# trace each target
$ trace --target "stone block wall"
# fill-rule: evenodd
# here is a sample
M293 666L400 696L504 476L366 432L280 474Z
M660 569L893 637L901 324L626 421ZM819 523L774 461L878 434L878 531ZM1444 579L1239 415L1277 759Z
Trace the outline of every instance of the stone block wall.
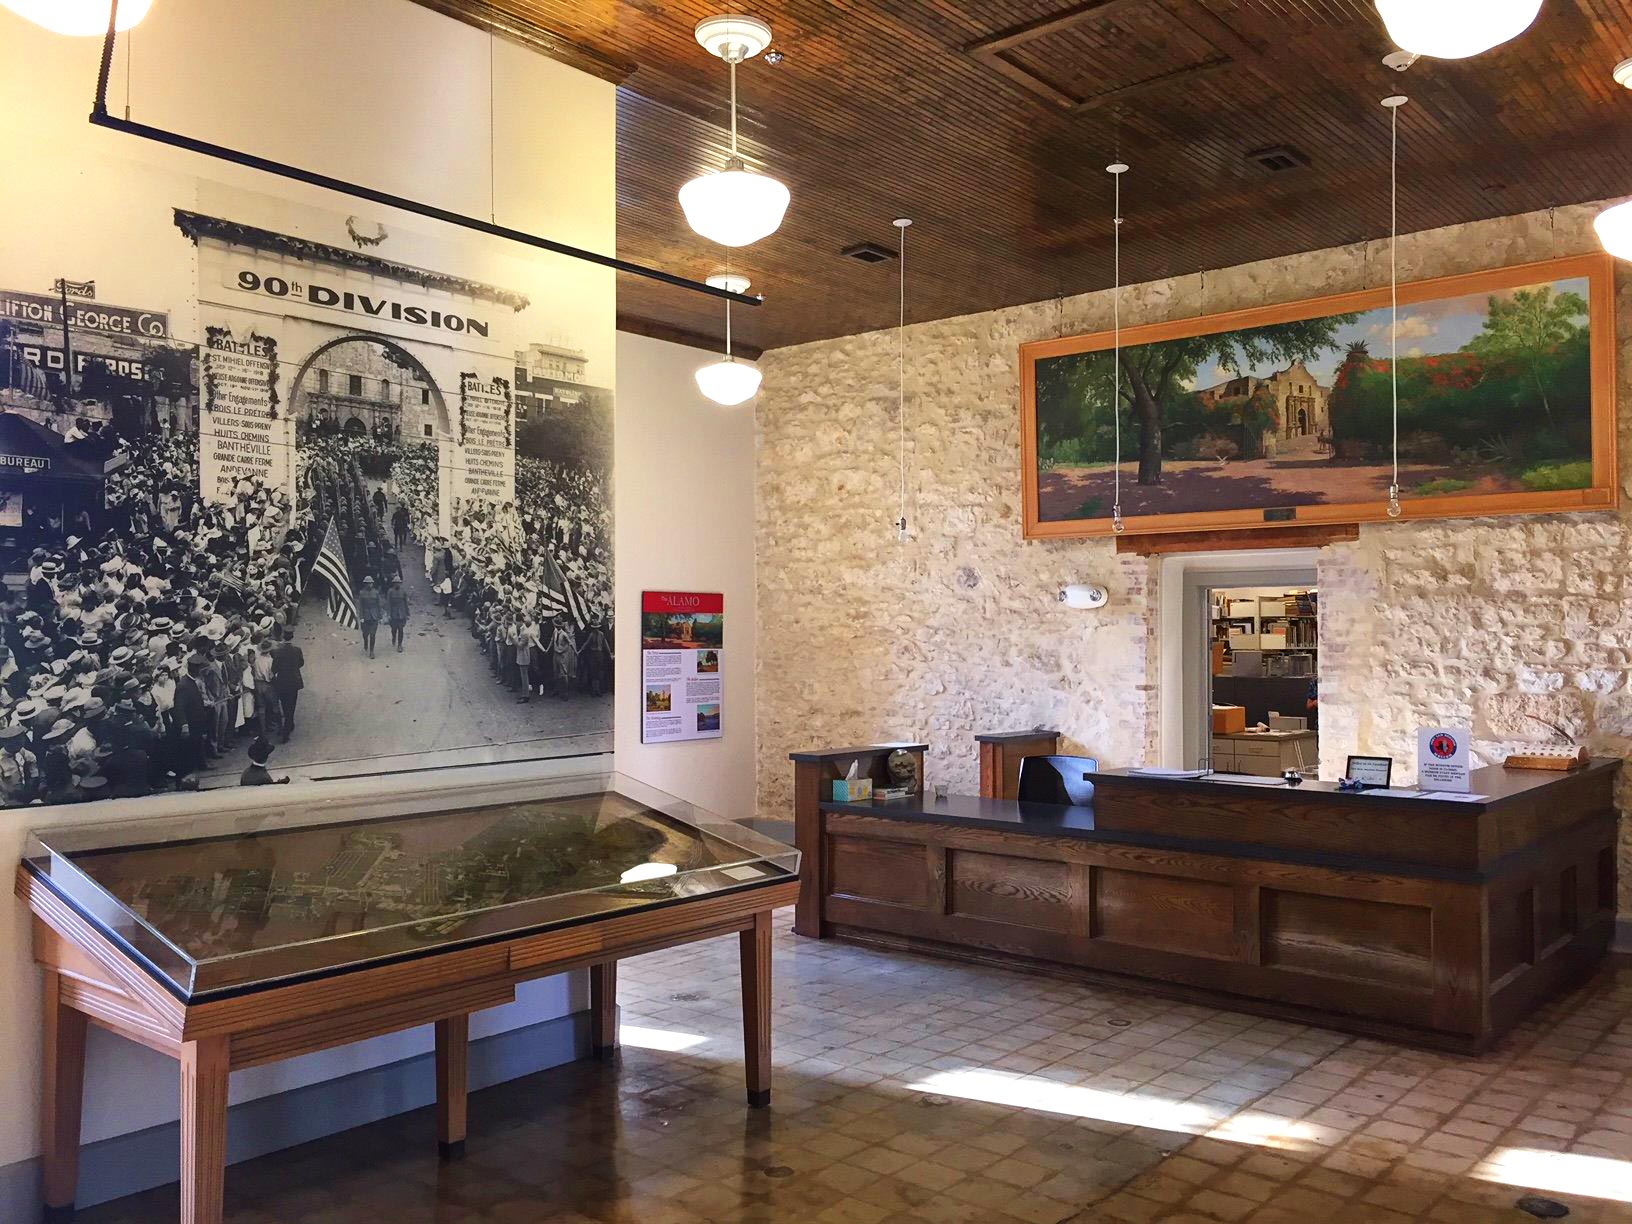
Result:
M1112 296L1101 292L908 327L905 344L908 542L896 538L900 493L895 332L876 332L771 351L760 361L766 380L757 402L758 796L762 815L791 812L790 750L887 739L922 739L930 744L929 775L959 791L976 787L975 733L1046 725L1062 729L1069 747L1118 766L1156 758L1160 650L1155 563L1116 555L1110 540L1021 540L1018 347L1023 341L1109 329ZM1353 751L1394 755L1405 777L1415 771L1415 728L1428 721L1473 727L1477 757L1495 762L1513 745L1554 740L1553 723L1605 755L1632 751L1632 494L1623 463L1622 511L1364 526L1359 541L1320 552L1322 770L1331 777ZM1125 288L1125 327L1387 285L1389 249L1383 240ZM1599 250L1589 224L1600 206L1584 205L1403 236L1398 249L1402 282ZM1618 276L1620 452L1632 456L1632 274ZM1105 583L1112 599L1102 612L1071 611L1056 601L1060 588L1077 580ZM1623 830L1621 912L1632 915L1632 819ZM1622 812L1632 810L1632 778L1622 778ZM1138 242L1138 219L1130 214L1124 241Z

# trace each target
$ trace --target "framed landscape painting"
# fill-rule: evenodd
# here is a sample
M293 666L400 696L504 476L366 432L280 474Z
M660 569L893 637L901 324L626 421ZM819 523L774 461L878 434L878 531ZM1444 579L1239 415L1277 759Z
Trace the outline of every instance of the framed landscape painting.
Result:
M1399 286L1398 371L1390 368L1390 294L1380 289L1122 330L1120 370L1114 367L1112 332L1022 345L1022 470L1026 538L1109 535L1115 490L1117 425L1120 418L1122 508L1128 534L1385 521L1395 458L1392 386L1397 372L1399 483L1403 519L1607 509L1616 505L1613 261L1606 255L1587 255Z

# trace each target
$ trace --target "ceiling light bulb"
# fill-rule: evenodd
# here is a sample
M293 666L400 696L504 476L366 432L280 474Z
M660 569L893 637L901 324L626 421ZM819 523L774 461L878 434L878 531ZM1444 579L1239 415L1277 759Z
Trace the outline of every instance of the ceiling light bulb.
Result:
M1605 250L1616 257L1625 260L1632 260L1632 200L1608 208L1599 214L1593 222L1595 230Z
M698 368L695 373L697 385L704 396L722 406L736 406L753 397L759 388L762 376L757 367L738 361L733 357L727 356L721 360Z
M1477 55L1518 36L1532 24L1541 6L1541 0L1376 0L1376 5L1391 39L1402 49L1419 55L1444 59L1459 59Z
M0 5L54 33L75 36L97 36L106 34L111 0L0 0ZM124 31L136 26L151 8L152 0L121 0L117 16L117 30Z
M1616 83L1628 89L1632 89L1632 57L1619 62L1612 71L1612 76Z
M706 173L687 182L679 191L679 200L688 224L699 235L726 246L736 247L748 245L776 231L782 221L791 198L788 187L773 177L747 170L739 159L733 158L724 171Z

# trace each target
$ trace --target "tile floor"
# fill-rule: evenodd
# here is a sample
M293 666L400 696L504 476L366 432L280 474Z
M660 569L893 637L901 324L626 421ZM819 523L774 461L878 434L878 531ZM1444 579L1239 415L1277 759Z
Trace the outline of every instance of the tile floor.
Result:
M1573 1222L1632 1221L1632 968L1618 966L1522 1028L1485 1059L1457 1058L1131 993L792 937L784 916L776 933L776 1091L770 1111L748 1111L743 1100L735 940L717 940L625 962L621 985L625 1047L620 1067L575 1064L474 1095L467 1157L450 1165L436 1160L432 1116L425 1110L228 1170L229 1224L529 1224L755 1222L842 1224L1096 1224L1102 1222L1394 1224L1533 1221L1514 1204L1528 1192L1566 1205ZM175 1218L174 1187L80 1212L82 1224L167 1224Z

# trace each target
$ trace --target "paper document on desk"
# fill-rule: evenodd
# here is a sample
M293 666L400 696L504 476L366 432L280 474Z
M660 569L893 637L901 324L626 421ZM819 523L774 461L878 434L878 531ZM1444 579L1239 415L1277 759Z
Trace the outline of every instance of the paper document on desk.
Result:
M1248 785L1268 787L1287 787L1287 782L1282 778L1248 774L1226 773L1211 773L1206 775L1204 780L1231 784Z
M1155 767L1134 767L1128 772L1142 776L1192 780L1202 778L1207 775L1208 771L1201 769L1186 769Z
M1425 799L1453 802L1485 802L1488 796L1482 794L1459 792L1437 791L1422 791L1419 796Z

